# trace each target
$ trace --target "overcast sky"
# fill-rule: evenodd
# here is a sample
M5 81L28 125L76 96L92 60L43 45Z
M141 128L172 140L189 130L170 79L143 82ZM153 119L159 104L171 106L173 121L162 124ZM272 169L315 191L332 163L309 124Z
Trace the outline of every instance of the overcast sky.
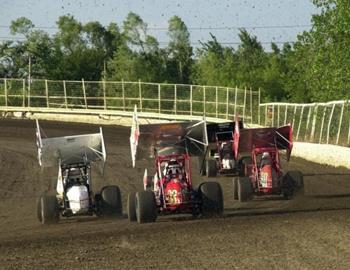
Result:
M12 20L22 16L28 17L37 27L55 27L58 17L62 15L71 14L78 20L84 23L91 21L98 21L105 26L111 22L115 22L120 25L130 11L137 13L147 23L149 28L166 28L169 18L174 15L179 15L189 28L193 45L198 44L198 40L208 41L210 31L217 37L220 42L229 43L234 43L239 41L237 34L239 27L246 27L249 32L257 36L260 42L278 42L295 41L298 33L310 29L311 17L317 11L310 0L210 0L206 1L190 0L177 1L163 0L83 0L76 1L67 0L0 0L0 40L11 37L8 28ZM168 38L164 29L150 29L149 34L153 35L161 42L167 42ZM43 29L53 34L57 29ZM209 28L221 28L219 29L207 29Z

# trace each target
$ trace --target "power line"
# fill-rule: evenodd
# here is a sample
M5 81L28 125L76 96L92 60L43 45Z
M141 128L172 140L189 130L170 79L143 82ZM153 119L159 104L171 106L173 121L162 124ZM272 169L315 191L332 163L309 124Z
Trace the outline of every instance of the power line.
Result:
M231 26L211 27L188 27L186 28L190 31L213 30L238 30L243 28L246 29L282 29L297 28L301 28L310 27L313 25L308 25L304 24L306 25L276 25L256 26ZM35 26L32 28L39 29L54 29L58 30L59 28L58 27L50 26ZM165 27L149 27L146 29L154 31L157 30L162 31L166 31L169 29ZM10 26L8 25L0 25L0 28L10 28Z

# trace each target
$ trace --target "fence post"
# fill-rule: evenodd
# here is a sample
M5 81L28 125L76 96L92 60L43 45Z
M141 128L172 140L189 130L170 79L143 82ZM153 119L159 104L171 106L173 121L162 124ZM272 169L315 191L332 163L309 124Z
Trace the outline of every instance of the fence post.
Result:
M67 110L68 107L67 97L66 86L66 82L67 81L63 80L63 84L64 94L65 106Z
M218 88L217 85L215 89L216 93L216 115L215 113L217 119L218 117Z
M229 102L228 104L229 101L229 91L227 86L226 89L226 119L228 119Z
M48 109L49 107L49 101L48 86L48 82L46 78L45 80L45 87L46 99L46 103Z
M190 114L192 117L193 111L193 104L192 106L193 100L193 85L190 85Z
M334 111L335 107L335 104L333 104L330 116L328 123L327 130L327 136L326 143L329 144L329 139L330 127Z
M271 126L273 127L274 126L274 122L276 121L274 121L275 113L275 107L273 103L272 106L272 121Z
M84 99L85 105L85 109L87 109L87 101L86 92L84 79L82 79L82 84Z
M280 106L278 103L277 108L277 128L280 124Z
M174 84L174 106L175 116L177 113L177 86L178 85Z
M5 105L7 108L8 104L8 100L7 85L7 80L5 77L4 81L4 85L5 97Z
M324 108L322 120L320 133L319 142L320 144L322 140L322 136L324 124L325 117L327 106L324 107Z
M141 84L141 80L140 79L138 80L139 86L139 94L140 108L141 113L143 108L142 103L142 91Z
M122 78L122 97L123 107L123 111L127 110L126 109L125 96L125 88L124 81Z
M288 109L288 105L286 105L285 112L284 125L286 125L287 119Z
M336 144L340 143L339 142L340 133L341 129L342 122L344 109L345 105L345 100L342 106L341 113L340 117L338 130L337 135Z
M25 88L25 79L23 79L23 83L22 96L23 94L22 99L22 106L25 107L25 91L26 93ZM30 107L30 82L28 85L28 107Z
M295 124L294 126L295 121L295 117L297 109L297 105L295 104L294 103L294 107L295 105L293 115L292 126L294 130L294 128Z
M298 139L301 126L302 118L304 110L304 106L303 104L301 111L299 122L298 127L296 138L297 141Z
M252 99L252 89L250 86L250 108L251 120L251 124L253 124L253 105L252 102L253 104Z
M236 86L235 90L235 94L234 109L234 115L236 118L237 114L237 99L238 91L238 87Z
M158 113L161 114L161 86L162 85L158 84Z
M245 86L244 93L244 102L243 115L243 119L245 122L245 118L246 106L246 95L247 89Z
M311 114L312 108L313 107L309 106L309 110L307 120L306 128L304 138L304 140L306 140L308 128L309 128Z
M313 114L312 129L311 128L310 141L313 142L314 140L314 136L317 117L318 110L318 106L316 103L315 108Z
M258 123L260 126L260 119L261 121L260 116L260 110L261 96L261 90L259 87L258 92Z
M265 121L264 125L266 128L267 124L267 110L268 106L266 104L265 106Z
M207 87L203 86L203 111L204 117L206 114L206 88Z
M103 98L104 106L104 110L107 110L107 106L106 95L106 83L104 77L102 81L103 91Z

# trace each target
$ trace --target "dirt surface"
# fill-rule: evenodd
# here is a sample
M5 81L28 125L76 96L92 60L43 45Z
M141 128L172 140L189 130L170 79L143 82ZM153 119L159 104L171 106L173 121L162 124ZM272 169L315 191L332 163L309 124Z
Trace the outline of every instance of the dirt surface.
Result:
M41 172L36 157L35 132L35 121L21 120L0 119L0 269L168 269L350 269L350 171L345 169L337 169L316 164L295 157L284 169L300 170L304 173L305 195L289 201L277 199L261 199L242 204L232 201L232 180L228 177L217 178L224 190L225 212L223 218L193 219L188 216L174 216L160 217L155 224L130 224L125 217L118 219L99 219L95 217L87 217L62 219L58 225L44 226L40 225L36 218L36 199L43 190L48 189L56 175L56 168ZM139 162L137 169L132 169L128 144L129 128L114 126L103 126L108 155L108 162L104 179L98 173L94 174L94 189L98 190L103 184L116 184L120 186L123 198L124 208L128 192L142 189L143 169L151 164L146 160ZM42 121L41 125L48 136L58 136L98 132L98 126L94 125L46 122ZM194 178L197 183L207 180L194 173Z

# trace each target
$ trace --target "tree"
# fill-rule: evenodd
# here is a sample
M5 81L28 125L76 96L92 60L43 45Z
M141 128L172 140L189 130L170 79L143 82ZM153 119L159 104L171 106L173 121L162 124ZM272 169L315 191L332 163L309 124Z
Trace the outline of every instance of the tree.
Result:
M188 83L190 79L190 75L192 63L192 58L193 51L190 42L190 35L186 26L179 16L173 16L169 21L168 31L168 35L170 39L168 46L168 53L167 72L169 81L174 81L178 83Z

